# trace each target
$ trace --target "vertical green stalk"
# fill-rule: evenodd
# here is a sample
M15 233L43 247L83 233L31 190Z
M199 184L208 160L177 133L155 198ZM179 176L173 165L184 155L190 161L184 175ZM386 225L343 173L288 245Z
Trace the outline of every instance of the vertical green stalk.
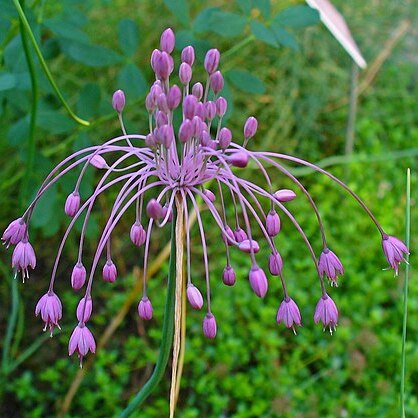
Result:
M400 414L401 418L406 418L405 407L405 385L406 363L406 355L405 351L406 345L407 321L408 299L409 270L409 253L405 258L406 261L404 287L403 316L402 340L401 363L401 371L400 394L400 402L401 412ZM406 214L405 237L405 242L408 248L410 247L410 208L411 192L410 181L411 183L410 174L410 170L408 167L407 172L406 199Z
M120 418L125 418L130 416L147 398L155 389L163 376L170 356L173 341L174 327L174 314L175 294L176 272L176 227L178 219L177 215L175 215L172 222L171 237L171 249L169 267L167 293L162 332L162 336L159 355L153 372L150 378L135 396L126 408L121 413Z

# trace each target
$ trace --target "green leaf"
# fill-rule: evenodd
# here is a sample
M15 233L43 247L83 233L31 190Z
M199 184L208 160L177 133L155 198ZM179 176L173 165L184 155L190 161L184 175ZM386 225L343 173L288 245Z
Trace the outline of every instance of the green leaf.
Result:
M90 42L88 36L74 24L64 20L60 18L51 18L53 19L48 19L43 22L43 25L53 32L56 36L72 41L76 41L82 43L88 44Z
M275 16L272 22L272 26L277 27L285 27L300 28L308 26L313 25L319 22L319 15L318 11L307 6L302 5L290 6L292 7L287 8Z
M88 66L95 67L103 67L113 65L122 61L122 57L114 51L102 46L96 45L88 45L76 42L74 42L67 44L61 42L61 45L65 54L74 60Z
M244 14L249 15L251 11L252 3L251 5L251 0L236 0L237 5Z
M297 41L294 36L284 29L282 28L278 28L272 27L272 29L279 44L283 45L283 46L291 48L295 50L299 50L299 46Z
M179 22L184 23L185 26L189 26L190 20L189 8L188 1L186 0L164 0L164 3L166 6L177 19Z
M244 30L247 19L244 16L229 12L215 11L211 16L209 22L210 31L214 32L221 36L226 38L233 37L240 35Z
M10 73L3 72L1 73L0 74L0 91L3 91L13 89L16 85L16 79L14 75Z
M86 118L90 118L99 114L101 93L99 85L94 83L89 83L84 86L80 92L79 99L77 103L77 112L81 117Z
M70 132L76 127L76 123L66 115L54 110L41 110L38 114L37 122L37 126L52 134L62 134Z
M138 26L134 20L130 19L124 19L119 22L118 35L119 33L119 45L122 51L128 56L132 56L138 48L139 42L139 30Z
M30 220L34 227L45 227L51 222L56 223L55 217L59 204L57 204L57 192L56 185L54 185L40 198L38 203L35 208L33 218Z
M271 29L264 25L264 24L254 21L252 21L250 25L251 29L252 32L257 39L267 44L277 48L278 44L275 36Z
M211 27L211 21L212 17L215 13L220 11L220 9L218 8L207 8L203 10L196 16L196 17L193 24L193 31L194 31L198 33L203 32L210 31Z
M147 89L147 82L139 68L135 64L129 63L120 71L118 78L118 88L124 90L128 98L134 100L142 96L146 93Z
M265 19L269 19L271 14L271 4L270 0L253 0L253 6L260 10L261 13Z
M29 135L29 117L25 116L13 124L9 129L7 135L8 140L9 144L15 146L25 144Z
M245 70L229 70L224 76L238 89L244 92L255 94L263 94L265 91L265 86L263 82L259 78L255 76L251 73Z

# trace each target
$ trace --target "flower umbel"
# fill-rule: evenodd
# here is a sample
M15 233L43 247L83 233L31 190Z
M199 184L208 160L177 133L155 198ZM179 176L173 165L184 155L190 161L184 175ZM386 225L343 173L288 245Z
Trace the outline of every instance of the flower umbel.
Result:
M150 61L156 80L150 88L145 101L150 130L142 134L127 133L122 116L126 101L124 91L117 90L111 99L121 127L121 135L73 153L57 165L46 178L32 202L22 216L11 223L3 233L2 240L6 245L15 245L11 265L27 279L29 267L35 268L36 257L28 238L28 229L35 207L43 194L68 173L78 170L78 179L64 206L64 211L71 218L56 255L48 291L37 304L36 309L51 332L63 315L61 303L53 290L65 242L78 219L83 218L78 254L71 277L71 284L74 290L86 288L75 313L79 323L72 333L69 344L69 354L78 353L81 363L84 356L96 349L94 338L86 324L93 313L92 285L98 269L109 286L116 280L117 271L112 259L112 236L121 219L131 211L136 213L129 222L132 227L126 237L136 246L143 248L143 293L138 305L138 316L146 321L153 318L153 308L147 293L147 272L150 255L150 244L154 228L162 228L175 219L175 201L181 203L185 231L187 298L194 309L203 309L203 334L210 339L216 338L217 324L211 308L211 282L206 231L215 228L226 257L221 280L230 287L238 280L230 256L231 251L238 251L249 260L248 283L258 297L264 297L268 289L267 267L272 276L280 278L284 296L277 313L277 322L293 329L302 324L298 306L288 295L284 274L285 267L276 242L280 239L282 223L288 220L297 229L312 259L317 275L321 296L316 308L314 320L334 331L338 321L338 308L326 292L325 275L336 286L338 275L343 274L343 267L337 256L328 247L324 226L315 202L304 186L283 163L292 163L308 167L325 175L344 189L357 201L371 219L382 237L383 250L389 264L396 272L408 249L399 239L386 235L376 219L360 198L343 182L325 170L302 159L281 153L254 151L250 149L251 139L257 134L258 120L251 115L245 123L241 134L234 133L224 124L228 101L221 96L224 80L220 67L221 55L217 49L209 49L203 62L207 82L192 81L195 52L193 46L186 46L181 52L181 62L177 69L180 86L171 83L176 68L172 54L175 48L175 33L168 28L160 38L160 48L152 52ZM293 189L273 189L272 174L276 180L279 173L286 176L310 205L317 220L323 250L318 259L309 239L291 211L292 201L297 195ZM82 264L87 227L92 211L101 195L116 188L116 197L107 215L92 261L84 264L92 267L88 273ZM195 214L203 261L203 278L200 283L192 273L191 212ZM84 196L79 191L85 174L89 168L102 175L90 197ZM256 169L256 174L247 175L248 165Z

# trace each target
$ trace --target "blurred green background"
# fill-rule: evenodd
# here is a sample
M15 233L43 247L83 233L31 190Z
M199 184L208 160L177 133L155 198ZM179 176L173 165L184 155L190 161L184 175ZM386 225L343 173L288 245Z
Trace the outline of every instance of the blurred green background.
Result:
M302 2L284 0L199 2L194 0L138 1L106 0L25 1L25 10L49 67L72 109L92 123L87 129L73 122L62 108L30 47L39 83L39 108L34 136L35 148L33 168L29 160L31 84L19 30L19 20L12 1L6 0L0 12L0 231L21 213L49 170L70 152L91 144L99 144L120 131L110 102L113 91L122 87L127 94L126 121L128 132L147 132L144 96L152 77L149 61L151 50L158 46L160 33L169 26L176 30L178 48L190 43L197 47L199 65L207 48L216 47L222 52L221 67L226 79L225 95L231 100L228 124L238 137L247 116L256 115L260 128L251 148L287 153L326 165L332 173L344 179L366 202L388 232L404 239L406 168L412 167L412 262L417 244L414 230L418 213L415 200L418 139L418 31L413 23L418 17L417 0L333 1L344 14L369 66L359 74L360 94L354 129L354 155L345 156L352 62L342 48ZM274 321L282 297L278 281L272 277L267 297L260 301L252 292L246 278L249 265L235 252L231 255L239 278L234 288L226 288L220 280L225 258L216 229L208 228L213 307L219 330L216 341L205 340L200 329L204 313L188 310L186 354L177 417L398 417L404 269L397 278L387 270L378 235L367 217L350 198L322 175L295 170L316 200L326 224L331 248L340 256L346 270L338 288L330 291L340 310L340 326L332 337L312 322L313 311L320 294L308 253L296 232L286 220L277 242L284 259L289 291L302 310L303 326L297 336ZM141 295L136 285L142 256L131 246L128 233L133 217L126 216L112 245L120 276L115 284L99 283L94 288L94 313L90 326L100 346L80 373L77 358L67 358L67 340L76 323L74 311L79 298L71 289L68 278L76 258L78 231L70 237L59 271L57 290L64 304L63 330L51 339L42 333L42 322L33 314L35 303L46 290L55 253L68 220L63 213L64 202L76 179L76 174L67 177L41 200L31 225L31 237L39 264L26 284L14 280L10 264L11 249L0 251L0 348L2 352L0 379L0 417L116 417L150 375L158 353L165 296L166 261L159 265L148 286L156 315L148 324L138 319L136 305ZM411 270L407 351L407 417L418 417L418 306L416 272ZM135 416L151 418L168 416L169 369L164 381ZM289 205L319 252L320 244L315 217L302 197ZM88 232L86 255L91 254L111 203L111 196L100 201ZM193 278L197 286L204 287L198 235L194 229L191 237L196 249L193 265ZM157 232L153 241L151 259L156 259L168 238L169 230ZM87 196L98 178L92 169L81 190ZM279 176L272 178L277 188L292 187L289 182ZM260 255L260 264L267 265L267 251Z

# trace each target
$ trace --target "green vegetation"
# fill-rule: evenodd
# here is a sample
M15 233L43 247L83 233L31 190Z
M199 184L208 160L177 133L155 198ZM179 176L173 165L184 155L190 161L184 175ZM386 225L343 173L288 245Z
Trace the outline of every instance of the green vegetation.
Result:
M146 132L148 120L143 99L152 77L148 59L164 27L175 28L179 48L191 42L197 49L200 63L205 49L216 46L222 51L221 67L226 79L225 95L233 101L228 122L237 136L248 114L257 116L260 127L251 147L297 155L308 160L328 162L328 170L344 179L363 198L388 232L404 238L406 168L411 167L411 265L417 248L415 229L418 213L416 205L418 137L418 73L416 28L408 27L359 98L353 157L344 157L351 61L311 10L294 0L210 2L211 9L197 1L151 1L99 0L25 1L25 10L35 36L56 83L72 110L91 125L81 126L69 117L42 69L29 41L28 47L36 72L37 93L33 92L15 6L11 0L3 3L0 13L0 152L1 231L19 214L50 169L67 154L89 144L98 144L120 131L111 103L111 94L120 87L127 95L126 122L128 132ZM222 285L221 275L224 264L218 233L208 231L214 309L220 330L215 341L206 341L201 332L202 313L188 309L186 355L177 415L182 418L323 417L399 417L404 269L396 279L386 268L378 234L355 202L320 175L295 168L316 201L324 219L333 250L339 255L347 271L331 294L341 311L340 326L332 337L313 323L313 312L319 295L314 269L301 239L287 221L277 241L283 257L289 290L300 306L304 324L297 336L274 321L282 296L279 282L272 277L269 292L263 301L254 296L247 281L248 263L234 251L232 256L238 279L233 289ZM61 416L116 417L150 375L158 355L166 291L162 285L169 269L166 260L148 284L153 299L155 317L149 324L139 320L136 307L140 292L110 339L97 352L70 404L63 401L79 371L77 359L67 357L68 337L76 322L74 311L79 298L70 288L69 280L77 249L77 234L70 239L61 264L57 289L64 304L63 330L50 339L42 333L42 321L33 314L35 303L47 288L52 262L67 220L62 207L76 179L72 174L43 198L30 226L39 264L26 285L14 281L9 262L10 251L0 251L0 348L3 354L0 375L0 416L38 417ZM354 35L371 67L388 40L404 22L418 18L413 2L371 2L334 0L349 22ZM115 284L99 283L94 285L95 308L91 323L95 338L99 340L135 286L140 259L127 234L133 218L127 216L113 245L120 276ZM418 286L414 266L410 270L405 390L406 417L418 417ZM168 416L169 370L166 378L134 417L155 418ZM319 251L320 240L315 218L302 196L289 205ZM86 252L92 254L103 220L99 214L109 209L111 197L101 200L88 233ZM169 227L153 240L152 253L156 259L169 235ZM194 258L194 281L203 283L203 269L198 253ZM80 192L87 195L97 180L90 171ZM32 97L38 97L36 127L31 132ZM277 188L292 187L291 183L275 177ZM371 74L367 69L360 74L360 85ZM192 239L199 249L197 231L193 230Z

